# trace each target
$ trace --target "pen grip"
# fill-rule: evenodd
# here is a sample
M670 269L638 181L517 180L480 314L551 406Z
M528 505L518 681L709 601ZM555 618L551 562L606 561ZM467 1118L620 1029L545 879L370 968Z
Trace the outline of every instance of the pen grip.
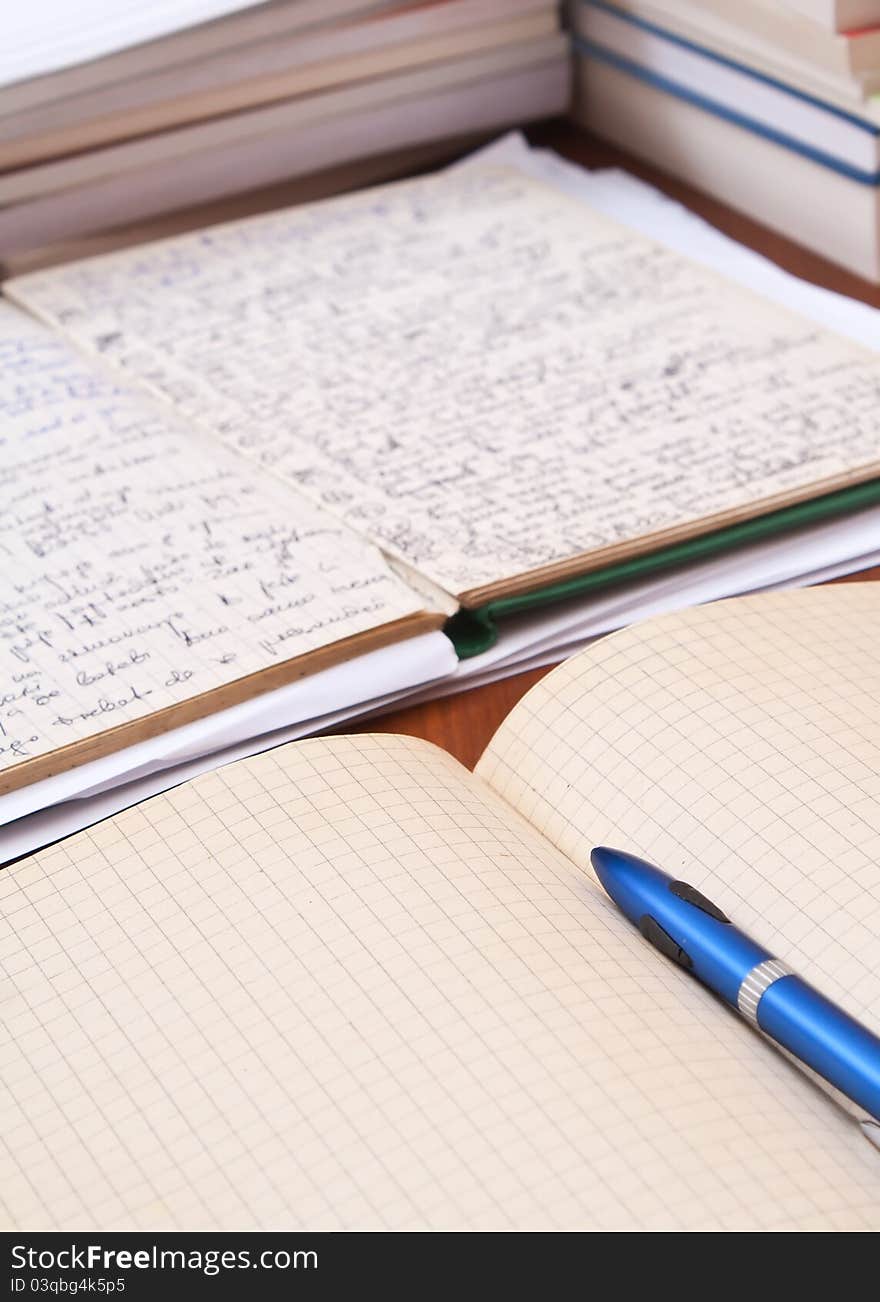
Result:
M764 1032L874 1117L880 1120L880 1039L796 975L787 975L773 982L762 995L757 1008L757 1023Z

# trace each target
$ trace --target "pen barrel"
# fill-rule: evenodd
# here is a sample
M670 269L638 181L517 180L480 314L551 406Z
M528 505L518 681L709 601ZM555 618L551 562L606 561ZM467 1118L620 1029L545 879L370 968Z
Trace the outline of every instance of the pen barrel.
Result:
M797 976L787 974L773 982L763 993L757 1006L756 1020L760 1029L876 1119L880 1120L880 1039Z

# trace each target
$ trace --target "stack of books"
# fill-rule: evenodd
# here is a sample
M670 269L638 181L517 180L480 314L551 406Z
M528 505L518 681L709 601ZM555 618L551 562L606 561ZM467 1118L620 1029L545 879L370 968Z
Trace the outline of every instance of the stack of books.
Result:
M571 17L578 58L576 116L593 130L869 280L880 278L880 0L736 0L613 0L576 0Z
M279 0L255 5L242 0L184 0L179 5L151 4L122 15L105 0L94 0L67 30L62 22L50 32L27 13L17 18L0 59L0 255L9 267L30 250L295 179L328 175L327 192L383 178L392 154L408 164L436 160L438 145L483 137L512 124L558 113L568 107L570 59L555 0Z

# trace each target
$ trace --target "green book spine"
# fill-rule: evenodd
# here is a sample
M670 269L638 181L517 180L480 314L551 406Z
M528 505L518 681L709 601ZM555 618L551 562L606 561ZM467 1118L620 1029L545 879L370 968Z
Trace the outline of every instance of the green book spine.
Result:
M791 506L578 576L547 585L533 591L491 601L478 608L461 610L448 620L445 629L460 659L470 658L491 648L498 640L500 622L513 615L564 602L714 556L763 539L867 508L880 502L880 478Z

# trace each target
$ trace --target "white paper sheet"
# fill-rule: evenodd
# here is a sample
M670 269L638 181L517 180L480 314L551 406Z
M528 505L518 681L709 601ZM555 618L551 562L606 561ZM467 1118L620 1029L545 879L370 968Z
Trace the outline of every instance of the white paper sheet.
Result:
M37 0L29 4L3 7L3 41L0 47L0 85L5 85L90 60L254 6L264 0L143 0L133 3L122 3L118 0Z
M26 850L10 848L30 815L37 820L41 810L62 804L76 807L85 819L78 827L93 821L90 801L134 780L158 779L153 790L162 790L184 779L174 778L169 768L210 756L205 767L211 767L225 751L244 745L248 754L261 748L261 737L288 731L291 737L316 732L434 680L449 676L458 664L453 648L443 633L425 634L356 658L183 727L0 797L0 863ZM30 826L38 833L36 820Z
M454 671L458 663L450 642L441 632L421 635L358 657L150 739L0 797L0 825L57 801L90 795L173 764L183 762L285 726L324 719L324 715L370 704L375 698L441 678Z

